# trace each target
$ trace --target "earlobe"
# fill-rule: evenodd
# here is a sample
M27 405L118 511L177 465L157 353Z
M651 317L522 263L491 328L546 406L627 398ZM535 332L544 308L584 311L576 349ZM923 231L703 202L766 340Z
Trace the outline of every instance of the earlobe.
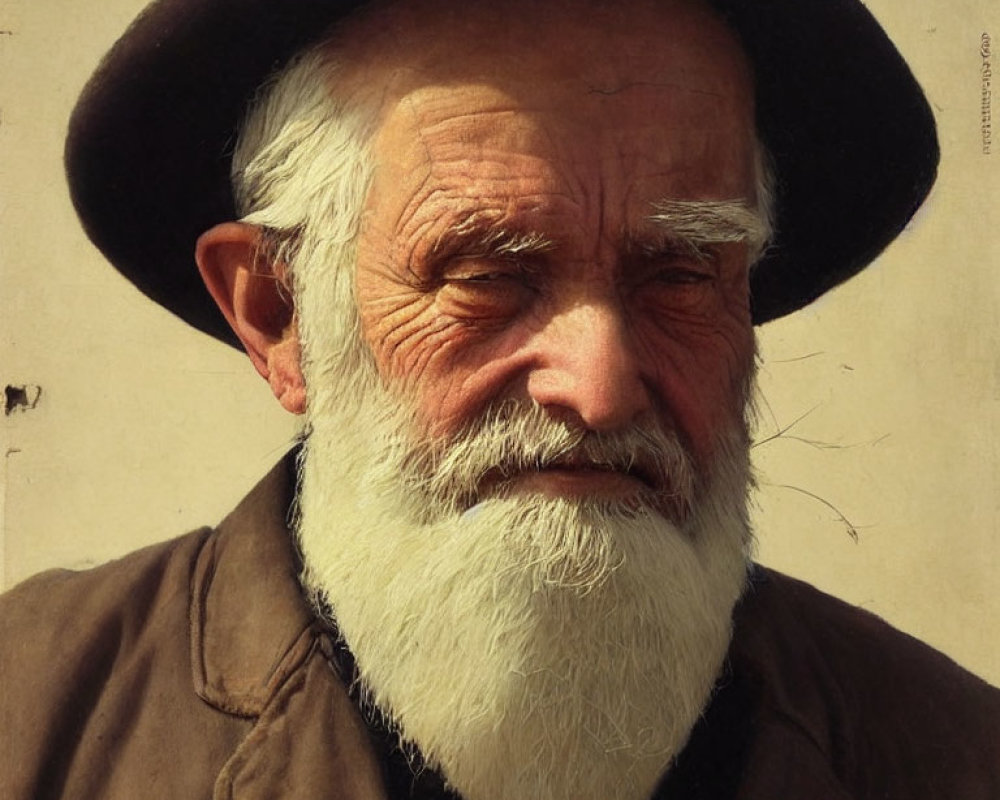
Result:
M305 384L301 369L301 350L298 335L284 337L282 341L272 346L267 356L267 372L265 376L275 396L286 410L295 414L303 414L306 407Z
M268 382L282 406L292 413L301 414L305 409L305 387L300 365L300 349L291 291L287 284L284 265L268 263L261 255L261 232L254 226L236 222L228 222L213 227L199 238L196 249L196 262L207 288L244 347L256 369Z

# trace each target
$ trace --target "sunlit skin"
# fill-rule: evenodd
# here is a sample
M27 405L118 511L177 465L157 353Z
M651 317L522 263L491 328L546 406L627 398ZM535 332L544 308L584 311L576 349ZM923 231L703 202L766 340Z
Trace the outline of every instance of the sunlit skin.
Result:
M364 336L387 385L414 408L417 432L444 437L476 418L493 401L510 398L537 403L553 415L596 431L615 431L646 417L676 431L701 468L711 462L717 434L740 418L753 353L746 244L711 244L696 258L648 220L663 200L733 200L754 206L753 91L744 57L732 34L699 4L667 0L629 5L525 2L487 3L476 10L417 0L379 13L346 38L347 89L380 108L372 149L375 171L358 245L357 290ZM207 232L199 244L199 263L210 288L285 408L301 413L305 402L294 326L263 332L250 318L255 302L230 275L240 253L252 253L252 231L230 223ZM636 492L636 477L572 462L561 468L520 476L512 487L551 495L625 497ZM490 235L511 253L483 245Z
M713 434L739 417L754 342L748 308L747 247L741 244L713 245L702 259L664 245L662 232L647 221L657 200L670 199L753 199L752 95L737 47L717 22L687 6L665 14L661 9L588 22L578 14L550 26L467 26L458 37L439 32L430 50L406 52L412 66L374 79L387 89L383 122L374 142L376 172L359 247L357 285L364 333L383 375L404 397L416 398L420 422L431 435L447 435L482 411L491 401L511 397L532 401L595 432L619 429L648 414L677 431L700 463L712 457ZM632 476L579 467L524 475L520 487L556 495L626 495L636 490ZM544 242L524 255L483 253L481 227ZM468 219L471 231L448 235Z

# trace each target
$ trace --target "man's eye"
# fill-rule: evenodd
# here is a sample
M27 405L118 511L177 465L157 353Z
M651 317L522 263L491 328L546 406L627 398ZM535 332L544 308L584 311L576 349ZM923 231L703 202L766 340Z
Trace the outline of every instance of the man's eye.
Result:
M651 279L661 284L676 285L692 285L711 281L713 276L705 272L690 269L678 268L670 268L654 273Z
M494 283L503 280L508 280L512 278L508 274L500 272L480 272L463 275L459 275L451 278L447 278L445 282L472 283L483 283L481 284Z
M712 290L716 285L715 274L694 266L676 264L665 268L652 270L636 284L634 297L643 307L657 314L681 312L688 313L707 308L716 293Z
M501 319L516 316L530 302L531 290L523 276L500 270L464 270L444 275L437 293L437 304L441 311L456 318L472 320L479 319Z

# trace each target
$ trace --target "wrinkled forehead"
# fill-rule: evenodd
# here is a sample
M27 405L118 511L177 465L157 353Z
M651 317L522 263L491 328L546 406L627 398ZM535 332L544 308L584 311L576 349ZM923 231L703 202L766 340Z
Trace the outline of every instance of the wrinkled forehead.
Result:
M753 124L753 90L750 70L737 38L701 0L636 0L614 3L597 0L550 0L544 4L525 0L472 0L459 4L442 0L408 0L373 4L343 29L335 45L344 62L341 90L375 101L381 109L391 109L421 89L486 85L511 97L512 103L535 108L555 103L569 109L566 98L575 99L581 108L593 99L636 88L669 90L681 97L710 98Z

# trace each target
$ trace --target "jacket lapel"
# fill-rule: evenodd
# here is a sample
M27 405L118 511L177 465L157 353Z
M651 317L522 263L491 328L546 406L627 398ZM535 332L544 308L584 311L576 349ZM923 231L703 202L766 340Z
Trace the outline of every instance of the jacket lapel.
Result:
M194 571L190 609L190 630L193 679L196 693L208 703L228 713L251 717L258 716L275 690L301 662L305 655L300 634L310 626L313 617L296 582L298 569L292 549L286 518L293 490L292 457L288 456L271 471L221 524L202 550Z
M375 756L364 724L318 645L318 639L313 637L313 646L303 665L277 690L264 709L255 726L219 775L212 800L271 800L278 798L320 800L386 800L381 767Z
M269 473L224 521L206 543L195 566L190 603L191 666L194 690L203 700L226 714L257 719L254 726L217 777L214 799L296 798L350 800L385 800L380 764L376 760L365 725L329 661L328 635L304 599L297 578L299 568L290 539L288 517L294 486L294 452Z

